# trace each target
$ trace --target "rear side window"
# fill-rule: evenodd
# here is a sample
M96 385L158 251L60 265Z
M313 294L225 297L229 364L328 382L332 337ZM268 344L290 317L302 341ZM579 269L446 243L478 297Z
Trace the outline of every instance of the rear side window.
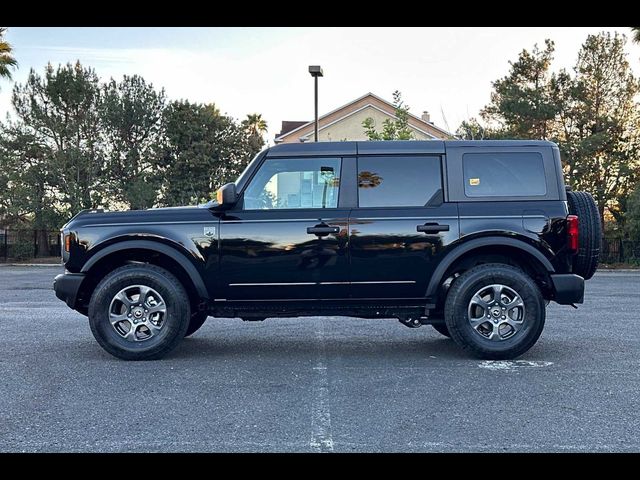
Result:
M359 207L426 206L432 198L436 197L442 189L440 157L436 156L379 156L374 157L358 157L358 185Z
M543 196L547 194L543 157L537 152L519 152L517 153L468 153L463 155L464 190L467 197L496 197L507 196L514 197Z

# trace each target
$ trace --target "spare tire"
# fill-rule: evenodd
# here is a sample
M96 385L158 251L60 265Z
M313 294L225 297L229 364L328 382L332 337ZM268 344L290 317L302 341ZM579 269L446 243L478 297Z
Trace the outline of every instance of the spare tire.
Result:
M568 191L567 195L569 210L570 213L578 216L579 234L579 248L573 259L573 273L580 275L586 280L590 279L594 274L598 265L601 246L601 221L597 205L593 197L590 193L581 191Z

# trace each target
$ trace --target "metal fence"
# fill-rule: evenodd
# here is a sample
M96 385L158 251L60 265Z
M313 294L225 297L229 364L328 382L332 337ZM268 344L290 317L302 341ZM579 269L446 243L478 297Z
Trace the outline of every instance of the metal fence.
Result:
M60 234L58 230L50 231L41 231L29 229L0 229L0 262L15 261L22 261L32 259L39 257L60 257L61 250L60 239Z
M635 241L618 238L608 238L604 237L602 243L602 248L600 258L600 263L604 264L621 263L635 263L640 264L640 241Z

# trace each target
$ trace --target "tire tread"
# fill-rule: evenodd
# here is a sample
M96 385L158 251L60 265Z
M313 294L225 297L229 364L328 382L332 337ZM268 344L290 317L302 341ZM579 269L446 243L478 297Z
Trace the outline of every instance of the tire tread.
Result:
M590 193L582 191L568 191L567 196L570 213L578 216L579 220L579 248L573 259L573 272L581 276L586 280L592 278L596 271L598 266L602 239L600 215L595 201Z

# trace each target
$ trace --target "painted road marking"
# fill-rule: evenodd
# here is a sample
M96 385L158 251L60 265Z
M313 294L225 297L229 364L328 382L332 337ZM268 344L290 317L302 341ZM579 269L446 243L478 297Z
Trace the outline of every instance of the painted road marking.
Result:
M547 361L530 361L526 360L506 361L501 361L487 360L478 364L478 367L490 370L499 371L515 371L516 369L527 368L532 368L547 367L553 365L553 362Z
M329 404L329 389L327 373L324 328L324 320L321 320L319 329L316 333L316 338L318 342L318 357L315 367L312 369L317 372L314 376L313 401L312 409L311 428L312 435L310 445L313 450L319 452L333 452L333 443L331 431L331 420Z

